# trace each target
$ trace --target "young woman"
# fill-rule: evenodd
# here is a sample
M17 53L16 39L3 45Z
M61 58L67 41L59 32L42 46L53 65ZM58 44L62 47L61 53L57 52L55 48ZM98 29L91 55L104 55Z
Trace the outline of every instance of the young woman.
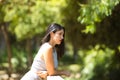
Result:
M46 34L42 40L42 44L37 54L34 59L32 66L29 72L28 72L23 76L21 80L42 80L47 78L47 80L49 79L54 80L58 79L59 80L60 78L63 79L59 76L61 75L65 75L68 76L71 74L67 71L63 70L59 71L61 70L57 70L58 65L58 61L62 56L64 53L64 35L65 31L64 27L61 26L61 25L54 23L50 25L47 30ZM54 78L56 79L51 79Z

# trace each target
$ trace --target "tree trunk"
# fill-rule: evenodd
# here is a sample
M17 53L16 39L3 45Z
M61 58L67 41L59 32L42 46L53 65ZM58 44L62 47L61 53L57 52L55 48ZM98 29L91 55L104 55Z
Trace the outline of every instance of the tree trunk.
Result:
M32 63L32 59L33 61L32 56L32 48L31 39L27 39L26 44L27 57L28 61L28 67L30 67Z
M73 55L74 61L76 61L78 57L78 50L75 45L74 47L73 45Z
M3 33L5 40L7 49L8 57L8 62L9 66L8 71L8 76L11 77L12 69L12 62L11 64L12 53L11 49L10 42L7 29L6 26L2 26L1 29Z

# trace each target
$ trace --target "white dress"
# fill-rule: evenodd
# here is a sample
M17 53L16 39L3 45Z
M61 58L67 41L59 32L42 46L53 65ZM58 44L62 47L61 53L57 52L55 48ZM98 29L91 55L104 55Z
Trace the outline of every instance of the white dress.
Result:
M44 60L41 59L40 56L42 53L41 49L39 49L39 50L35 57L30 70L20 79L23 80L43 80L35 73L38 71L46 71L46 66ZM54 50L53 53L54 59L54 63L56 69L58 67L58 63L56 50ZM51 80L49 79L53 80L57 80L56 79L52 79L53 76L49 76L48 75L47 80ZM47 43L45 43L41 46L46 45L50 46L49 45L48 43ZM56 77L58 77L57 75ZM55 76L54 75L54 77L55 77ZM60 77L60 76L59 75L59 77ZM59 79L58 78L58 80L59 80Z

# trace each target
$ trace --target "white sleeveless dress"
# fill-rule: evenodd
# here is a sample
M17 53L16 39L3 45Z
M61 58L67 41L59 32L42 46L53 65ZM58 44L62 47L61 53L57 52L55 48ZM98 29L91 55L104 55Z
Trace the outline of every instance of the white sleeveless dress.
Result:
M41 59L40 56L42 52L41 52L41 49L39 49L38 53L36 55L33 62L30 71L27 72L27 73L21 78L21 80L43 80L35 73L39 71L46 71L46 66L44 60ZM56 69L58 67L57 53L56 53L56 50L53 51L53 57L54 57L54 65ZM49 76L47 77L47 80L56 80L56 79L52 79L53 76ZM50 45L48 43L44 43L43 45ZM56 77L60 77L60 76L56 76ZM55 76L54 77L55 77ZM59 79L58 80L59 80Z

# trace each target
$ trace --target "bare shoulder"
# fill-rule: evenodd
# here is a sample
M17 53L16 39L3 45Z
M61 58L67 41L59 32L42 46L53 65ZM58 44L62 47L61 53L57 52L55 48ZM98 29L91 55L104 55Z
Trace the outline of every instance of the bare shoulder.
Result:
M52 50L52 46L48 43L44 43L41 47L42 51L44 51L44 52Z
M48 43L44 43L41 47L41 48L43 59L44 60L46 61L46 59L52 59L49 57L52 57L52 53L53 51L52 46Z

